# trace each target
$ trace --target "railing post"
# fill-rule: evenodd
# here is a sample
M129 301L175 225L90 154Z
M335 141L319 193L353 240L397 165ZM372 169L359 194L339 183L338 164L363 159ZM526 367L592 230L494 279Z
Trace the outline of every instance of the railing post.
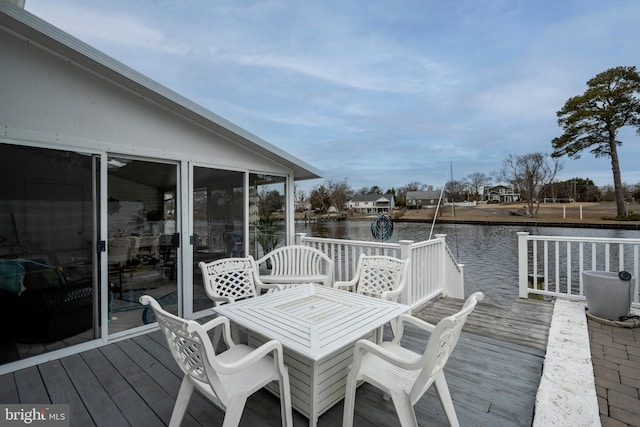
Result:
M302 243L303 238L306 236L306 233L295 233L294 237L295 235L294 241L296 245L301 245Z
M448 254L448 247L446 241L447 234L436 234L435 238L441 241L440 262L441 280L443 291L443 296L448 296L452 298L463 299L465 298L464 289L464 264L460 264L455 260L454 260L459 270L455 272L451 269L447 268Z
M416 265L416 261L413 256L412 245L413 247L414 241L412 240L402 240L398 242L400 246L400 259L410 259L409 275L403 293L401 297L401 302L406 304L410 304L413 302L413 298L414 276L413 271L415 271L414 263Z
M464 264L458 264L460 271L460 275L458 276L459 280L456 283L457 287L456 292L456 298L463 299L465 298L464 289Z
M438 279L438 286L442 287L443 292L443 296L450 296L451 293L449 287L447 274L445 249L446 247L446 238L447 234L435 234L434 237L435 239L440 241L440 249L438 253L439 261L438 272L439 270Z
M400 258L402 259L411 258L412 252L412 246L414 242L413 240L402 240L398 242L400 246Z
M527 298L529 293L528 288L528 240L529 232L517 232L518 238L518 270L519 274L518 278L519 288L519 297L523 298Z

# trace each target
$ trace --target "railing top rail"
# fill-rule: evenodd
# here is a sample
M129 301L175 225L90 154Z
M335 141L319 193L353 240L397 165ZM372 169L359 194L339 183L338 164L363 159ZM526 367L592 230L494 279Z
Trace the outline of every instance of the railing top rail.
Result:
M314 237L310 237L306 236L302 238L302 241L313 241L325 243L337 244L342 245L346 243L351 246L369 246L373 245L381 247L392 248L400 248L400 243L389 243L374 241L361 241L353 240L337 239Z
M640 239L630 238L621 238L599 237L584 237L562 236L548 236L532 235L528 235L526 240L547 241L568 241L573 242L596 243L613 243L636 244L640 244Z
M401 246L400 242L392 243L373 241L366 241L350 240L315 237L304 236L301 240L303 242L316 242L325 244L326 243L339 245L343 245L346 243L350 246L361 246L368 247L373 246L391 249L399 249ZM429 240L411 243L413 247L417 247L433 245L441 243L443 239L432 239Z

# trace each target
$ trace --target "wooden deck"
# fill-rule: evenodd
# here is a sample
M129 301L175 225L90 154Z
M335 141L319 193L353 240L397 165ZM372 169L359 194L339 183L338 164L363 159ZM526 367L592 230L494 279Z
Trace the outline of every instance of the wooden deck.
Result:
M181 380L181 375L159 331L12 373L0 376L0 403L70 403L72 426L162 426L168 423ZM518 300L510 307L480 304L470 317L458 345L445 370L461 426L531 426L535 397L541 375L546 337L553 310L552 303L530 300ZM384 400L377 389L365 384L357 391L355 426L399 426L392 403ZM261 391L250 398L241 421L242 426L280 426L279 402L270 393ZM199 395L194 394L182 426L210 426L222 424L222 412ZM439 426L448 425L435 392L431 390L415 406L420 425ZM446 298L425 307L413 314L432 322L459 309L463 302ZM343 404L339 403L319 418L319 426L341 426ZM405 339L405 346L419 348L428 337L414 330ZM294 426L308 426L308 419L294 411Z

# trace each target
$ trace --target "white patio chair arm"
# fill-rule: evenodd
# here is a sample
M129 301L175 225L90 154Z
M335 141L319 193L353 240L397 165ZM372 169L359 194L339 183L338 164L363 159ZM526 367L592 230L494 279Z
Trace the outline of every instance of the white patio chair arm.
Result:
M229 327L230 324L229 319L223 316L219 316L202 324L202 328L206 331L208 331L214 328L219 325L223 325L227 327Z
M219 316L203 324L202 323L202 328L207 332L217 327L222 327L222 335L223 339L228 346L231 347L235 346L234 342L231 335L230 323L229 319L223 316Z
M366 339L363 339L356 342L353 365L355 369L359 369L360 361L364 353L368 352L372 353L379 358L403 369L412 370L418 369L422 366L419 355L417 353L415 359L408 359L400 356Z
M235 299L231 297L223 296L211 296L209 297L217 306L219 302L220 303L224 304L231 303L235 302Z
M387 300L392 301L396 300L396 297L401 295L403 290L401 289L396 289L392 290L386 291L381 294L381 298Z
M434 331L436 326L410 315L406 314L401 314L397 319L397 323L396 334L392 341L392 342L397 344L401 339L404 333L405 324L409 323L413 325L430 333Z
M284 289L284 286L280 284L269 284L262 282L256 277L256 286L259 296L262 292L263 291L267 291L272 289L275 290L280 291Z
M343 288L350 288L349 291L354 291L357 284L357 277L349 281L337 281L333 283L333 287L338 289Z
M276 340L272 340L265 343L240 359L230 363L220 364L221 367L219 372L223 374L233 374L244 370L248 367L254 364L270 353L274 351L274 359L279 366L281 370L284 369L283 354L282 344Z

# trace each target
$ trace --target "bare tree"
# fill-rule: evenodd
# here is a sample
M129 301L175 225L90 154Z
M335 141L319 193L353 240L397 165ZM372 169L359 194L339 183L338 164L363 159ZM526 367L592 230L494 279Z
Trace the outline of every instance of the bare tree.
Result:
M417 181L412 181L399 189L400 192L415 191L424 191L426 187L426 185L421 183Z
M324 185L317 185L312 188L311 193L309 199L312 208L321 212L326 212L331 205L331 200L329 192Z
M347 181L347 178L345 178L341 181L333 180L328 180L326 183L326 187L330 197L331 201L336 208L340 211L344 209L347 202L351 199L353 195L353 191Z
M482 196L480 193L480 189L491 183L491 178L487 175L483 173L476 172L476 173L469 174L466 178L470 190L473 194L476 201L480 201Z
M304 190L299 188L299 185L296 183L294 183L294 200L297 202L302 202L305 200L306 194Z
M452 202L460 202L465 200L465 197L468 192L468 183L464 181L459 181L453 180L448 182L445 186L445 190L447 194L451 199Z
M555 179L557 173L561 170L562 166L557 158L551 158L547 154L539 153L530 153L522 155L514 155L510 154L503 162L503 167L500 173L501 180L510 183L525 201L528 206L529 217L537 217L541 199L548 187Z

